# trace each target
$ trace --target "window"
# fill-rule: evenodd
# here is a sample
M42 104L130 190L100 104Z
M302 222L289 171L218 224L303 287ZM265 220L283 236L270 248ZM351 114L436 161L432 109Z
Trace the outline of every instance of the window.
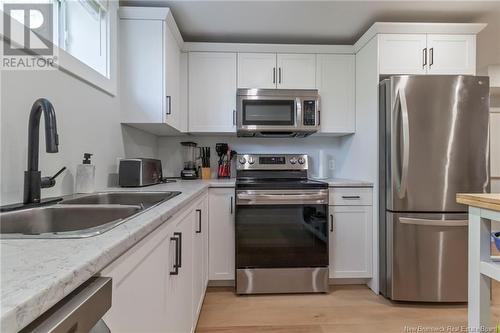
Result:
M57 0L57 25L58 41L59 47L104 76L109 78L109 25L108 0Z
M30 3L52 3L52 33L46 32L47 36L41 35L47 40L51 40L55 47L58 69L67 72L84 81L112 95L116 95L117 85L116 75L117 71L117 17L119 4L118 0L29 0ZM15 36L15 44L24 45L24 36L25 12L12 10L11 15L16 23L11 23L12 36ZM31 29L36 29L44 21L44 17L37 16L30 11L29 22ZM0 0L0 10L4 3L24 3L28 0Z

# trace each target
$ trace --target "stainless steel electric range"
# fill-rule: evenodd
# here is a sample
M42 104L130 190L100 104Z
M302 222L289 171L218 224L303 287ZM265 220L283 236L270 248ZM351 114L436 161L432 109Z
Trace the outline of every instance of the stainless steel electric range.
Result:
M284 154L246 154L237 156L236 207L236 294L328 292L328 184L308 179L308 155Z

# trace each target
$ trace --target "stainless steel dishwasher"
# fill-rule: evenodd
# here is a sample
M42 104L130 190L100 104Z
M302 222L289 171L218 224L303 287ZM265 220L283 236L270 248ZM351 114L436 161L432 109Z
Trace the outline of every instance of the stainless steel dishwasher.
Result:
M59 302L22 330L21 333L33 332L40 333L109 333L110 331L102 319L103 315L110 309L112 298L112 279L107 277L93 277L87 281Z

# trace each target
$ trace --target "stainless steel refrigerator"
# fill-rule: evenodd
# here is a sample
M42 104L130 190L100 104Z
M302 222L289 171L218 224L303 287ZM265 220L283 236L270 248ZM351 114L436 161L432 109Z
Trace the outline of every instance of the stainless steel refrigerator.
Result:
M380 82L379 87L379 155L380 191L379 195L380 283L381 293L389 299L404 301L447 302L467 302L467 207L456 203L456 193L462 192L489 193L489 77L440 75L416 75L412 76L394 76Z

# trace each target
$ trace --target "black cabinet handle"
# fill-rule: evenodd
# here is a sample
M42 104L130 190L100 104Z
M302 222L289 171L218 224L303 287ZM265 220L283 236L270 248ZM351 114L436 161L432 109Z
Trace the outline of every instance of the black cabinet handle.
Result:
M424 48L423 51L423 66L424 68L427 64L427 48Z
M178 275L179 273L179 238L175 237L171 237L170 240L175 242L175 262L173 266L174 270L175 271L170 271L170 275Z
M277 83L276 82L276 67L273 67L273 84Z
M174 236L177 236L178 238L178 249L179 247L178 256L178 267L181 268L182 266L182 233L178 232L174 232Z
M333 232L333 216L334 215L330 214L330 232Z
M168 100L168 112L166 112L166 115L171 115L171 96L166 96L166 97Z
M200 213L202 213L201 209L196 209L196 211L198 214L198 231L197 229L196 233L201 233L202 225L201 227L202 222L201 224L202 214Z
M281 67L279 67L279 82L281 85L282 77L282 73L281 75L282 71Z
M429 67L430 67L434 64L433 60L434 62L433 55L433 48L431 48L429 49L430 55Z
M230 200L230 213L233 214L233 198L231 195Z
M360 196L342 196L343 199L360 199Z

